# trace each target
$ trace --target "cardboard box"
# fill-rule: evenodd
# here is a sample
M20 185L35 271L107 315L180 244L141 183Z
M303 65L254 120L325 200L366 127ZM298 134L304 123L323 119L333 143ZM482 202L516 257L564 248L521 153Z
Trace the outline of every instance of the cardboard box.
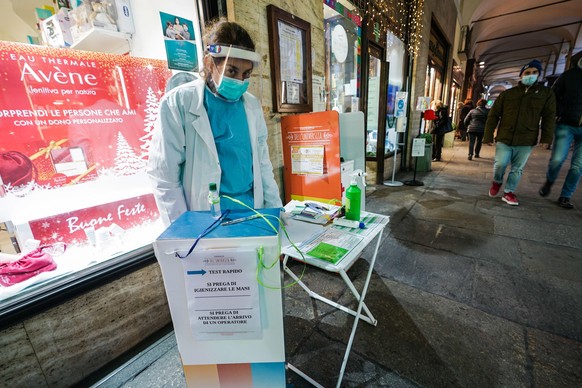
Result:
M135 33L135 28L133 20L133 13L131 7L130 0L110 0L106 1L98 0L85 1L81 4L77 5L69 14L71 22L71 32L74 42L78 42L86 32L94 28L121 32L131 34Z
M69 14L71 25L71 32L74 42L78 42L84 35L88 31L94 28L113 31L118 31L116 19L116 11L114 5L108 2L103 2L95 0L89 3L85 3L71 10Z
M68 14L69 9L61 8L58 13L40 22L40 27L43 39L45 44L51 47L70 47L73 43L73 38L71 34L70 20Z
M114 2L116 10L117 16L117 26L119 31L122 32L131 34L135 33L135 28L133 20L133 13L131 7L130 0L116 0L112 2Z
M57 7L56 8L60 10L61 9L66 8L67 10L71 8L70 1L68 0L53 0L53 4Z

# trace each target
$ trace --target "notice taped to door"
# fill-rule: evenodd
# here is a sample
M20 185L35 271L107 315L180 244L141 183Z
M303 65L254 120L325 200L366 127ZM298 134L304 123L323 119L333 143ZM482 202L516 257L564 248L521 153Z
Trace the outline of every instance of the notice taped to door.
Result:
M246 339L260 339L262 335L261 325L258 282L256 278L257 262L257 250L251 248L244 250L220 249L194 251L188 258L182 260L184 271L186 291L190 324L194 336L197 340Z

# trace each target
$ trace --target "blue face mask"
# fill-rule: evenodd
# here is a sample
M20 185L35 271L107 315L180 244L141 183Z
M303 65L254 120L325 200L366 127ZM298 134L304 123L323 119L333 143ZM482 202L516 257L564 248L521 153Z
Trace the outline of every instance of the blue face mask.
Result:
M525 86L530 86L536 83L538 76L539 75L536 74L532 75L524 75L521 80L522 84L527 85Z
M221 81L215 91L227 100L235 101L239 99L247 91L250 82L248 78L243 81L225 76L223 76Z

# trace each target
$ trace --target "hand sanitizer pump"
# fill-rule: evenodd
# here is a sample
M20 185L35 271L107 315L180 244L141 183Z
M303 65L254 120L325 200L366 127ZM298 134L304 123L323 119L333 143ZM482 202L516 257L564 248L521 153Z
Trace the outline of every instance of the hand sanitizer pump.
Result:
M362 170L358 169L353 172L351 181L350 185L346 191L345 212L345 218L349 220L360 221L361 215L361 200L362 192L358 185L357 178L361 176L364 187L365 187L365 179L363 178L366 174Z

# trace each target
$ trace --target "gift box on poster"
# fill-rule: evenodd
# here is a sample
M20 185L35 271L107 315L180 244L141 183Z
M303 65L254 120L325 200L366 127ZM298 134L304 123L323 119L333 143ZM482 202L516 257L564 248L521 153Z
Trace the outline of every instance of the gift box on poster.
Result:
M62 148L55 148L50 151L50 156L56 173L60 173L70 177L80 175L87 171L88 167L87 161L82 147L66 147Z

